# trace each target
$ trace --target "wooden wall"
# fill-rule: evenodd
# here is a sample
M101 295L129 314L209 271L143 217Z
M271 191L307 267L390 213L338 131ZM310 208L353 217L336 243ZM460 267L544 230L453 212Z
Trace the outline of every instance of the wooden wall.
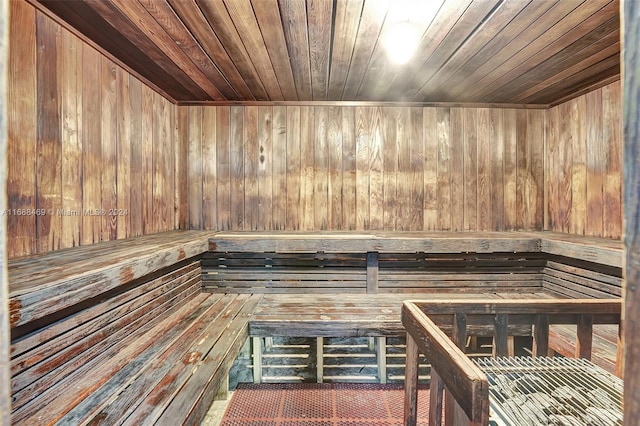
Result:
M6 219L0 216L0 424L10 424L11 402L11 389L10 380L11 376L10 357L10 340L8 296L7 252L6 241ZM8 28L9 22L8 18L9 0L0 0L0 189L6 185L7 122L7 92L8 58ZM7 206L6 192L0 193L0 211L4 210Z
M178 108L178 123L181 141L186 141L179 156L187 168L188 191L180 202L181 221L193 229L244 230L482 230L543 229L544 189L543 163L546 111L538 110L487 108L302 106L191 106Z
M618 81L550 109L547 142L547 153L548 163L546 175L548 190L548 229L553 231L605 237L619 239L622 234L622 112L621 85Z
M177 226L175 210L175 119L176 107L114 63L24 1L11 1L10 38L9 106L8 183L8 254L12 257L173 229Z

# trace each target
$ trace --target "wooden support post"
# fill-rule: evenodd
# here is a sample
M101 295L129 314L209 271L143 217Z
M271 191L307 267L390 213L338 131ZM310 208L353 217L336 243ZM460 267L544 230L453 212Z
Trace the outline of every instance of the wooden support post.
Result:
M510 357L514 357L515 355L515 337L513 336L508 336L507 343L508 356Z
M577 336L575 352L575 358L583 358L591 360L592 351L593 329L593 315L580 315L577 324Z
M455 411L457 404L456 400L450 392L445 387L444 396L444 426L459 426L454 424L455 416Z
M265 337L265 352L268 352L272 350L273 346L273 337Z
M240 352L239 357L245 359L250 359L251 357L251 338L247 338L247 339L244 343Z
M443 392L444 394L444 384L436 371L432 367L431 371L430 392L429 419L429 426L442 426Z
M219 401L225 401L228 399L229 391L229 374L227 373L222 381L222 382L215 397L214 396L214 400Z
M261 383L262 375L262 350L261 337L253 337L253 346L252 350L253 360L253 379L254 383Z
M508 315L504 314L497 314L494 318L494 346L493 350L494 356L500 357L509 356L508 341Z
M368 350L370 351L374 351L375 349L375 337L368 337Z
M367 252L367 268L366 275L367 293L371 293L373 294L378 293L378 279L379 271L378 252Z
M544 356L548 353L549 349L549 323L547 315L536 315L536 322L534 328L533 351L533 356Z
M624 360L624 352L623 337L624 321L618 327L617 347L616 356L616 364L615 373L617 377L624 378L624 369L625 365Z
M461 352L466 352L467 328L467 319L466 314L456 313L454 316L454 322L452 336L452 341L463 351Z
M386 337L382 336L377 338L378 343L377 352L378 368L379 382L383 384L387 383L387 374L386 351Z
M9 294L7 263L7 221L5 216L0 219L0 306L3 306L0 310L0 424L9 424L11 415L11 394L10 333L10 325L8 308L9 304ZM9 55L9 49L10 1L0 0L0 145L0 188L4 189L0 196L0 211L4 212L8 206L6 193L7 183L7 145L9 138L7 123L8 117L8 93ZM26 122L29 117L20 117ZM19 43L29 43L24 40ZM18 135L19 139L25 135Z
M406 353L405 376L405 388L404 411L404 426L415 426L417 422L418 385L419 355L419 348L411 335L407 332L406 339Z
M316 371L317 383L323 383L324 369L323 359L324 337L317 337L316 340L317 344L316 353Z

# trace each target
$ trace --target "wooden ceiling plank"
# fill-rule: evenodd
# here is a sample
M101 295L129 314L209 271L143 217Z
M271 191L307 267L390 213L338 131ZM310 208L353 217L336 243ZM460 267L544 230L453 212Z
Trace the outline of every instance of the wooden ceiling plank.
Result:
M497 86L501 86L526 71L535 61L539 62L544 60L573 42L586 32L591 30L609 19L616 14L618 9L614 3L609 1L605 2L594 0L589 0L581 5L555 25L550 28L507 61L494 69L491 73L476 82L473 89L469 90L463 99L468 100L476 99ZM572 29L567 31L567 27Z
M284 35L284 30L277 0L252 0L252 6L263 36L265 44L275 71L283 97L288 100L297 100L297 93L286 42Z
M312 89L307 22L306 5L305 0L278 0L289 56L291 59L291 63L298 101L308 101L312 99Z
M383 23L390 4L390 0L365 0L351 60L344 88L342 99L348 101L355 100L363 78L368 67L373 51L378 40Z
M417 49L413 59L405 65L403 70L397 74L393 80L388 83L388 93L402 94L401 98L406 99L406 88L408 84L412 84L413 79L418 76L423 68L428 66L431 56L435 52L455 26L470 5L473 0L463 0L459 1L451 0L446 0L437 13L435 18L424 35ZM415 91L409 95L411 96L416 92Z
M202 12L194 0L163 0L168 2L176 15L191 34L192 36L222 73L242 99L247 100L255 100L255 96L240 73L238 69L207 21Z
M327 100L327 96L329 81L329 65L330 59L333 28L333 1L325 0L307 0L307 13L308 29L310 65L312 85L312 94L313 100Z
M144 7L147 11L200 70L204 75L208 77L227 100L234 100L239 99L239 96L225 76L203 49L170 5L164 0L138 0Z
M531 0L520 1L513 0L502 2L487 19L477 26L473 32L455 51L448 59L439 70L432 73L432 77L423 85L420 91L419 99L430 99L435 92L443 85L448 84L449 77L457 71L479 51L488 45L498 35L531 4Z
M535 65L526 72L499 88L494 95L490 96L491 100L502 99L513 99L532 85L536 85L558 73L558 70L564 69L570 66L570 64L588 59L616 42L620 38L619 23L619 17L616 16L585 35L573 43L549 58Z
M458 79L454 78L453 84L448 85L447 89L448 97L455 99L475 85L480 79L493 71L498 65L506 62L529 44L533 38L538 37L573 11L578 6L584 3L585 0L577 0L576 2L572 1L559 1L541 15L531 22L516 35L505 45L501 47L499 51L493 51L491 55L486 51L475 55L473 60L466 65L457 73L462 76ZM543 4L547 2L537 2Z
M138 1L122 0L111 0L112 4L155 44L196 83L215 100L225 100L225 97L208 76L203 73L196 65L164 30L161 26Z
M276 74L264 41L260 27L256 19L250 0L223 0L228 12L235 26L236 31L235 34L238 34L248 53L250 58L262 81L270 100L284 100L282 93Z
M503 0L474 0L469 6L432 54L419 72L413 78L408 81L403 90L403 97L407 99L417 99L420 95L420 91L437 71L441 68L463 42L474 33L480 24L488 18L496 6L500 4Z
M232 20L222 0L195 0L197 5L200 9L216 36L244 79L254 95L255 99L261 101L270 100L264 85L246 49L239 36ZM177 7L177 4L184 0L175 0L170 3Z
M357 100L385 100L389 87L389 82L394 80L398 73L405 69L405 65L396 64L391 61L388 56L387 50L383 43L379 41L376 45L368 68L358 90ZM421 38L425 35L435 16L445 0L429 1L429 10L425 13L430 16L424 16L418 11L415 16L411 15L407 20L414 26ZM386 40L389 34L399 22L404 22L393 17L388 16L383 25L380 36L380 41ZM413 0L412 7L419 8L424 8L424 4L423 0ZM406 6L412 4L405 1ZM392 2L391 6L392 8L396 5Z
M510 71L492 85L496 92L487 92L488 98L504 98L519 92L518 86L536 84L551 73L557 72L559 66L566 60L581 61L583 57L580 52L602 39L607 37L619 30L619 14L617 8L608 7L597 12L577 26L566 33L561 37L542 49L531 58L524 61L516 68L520 70L519 75Z
M595 84L606 79L620 75L620 68L615 66L619 64L620 59L618 53L585 68L537 93L532 99L546 99L550 105L558 99L564 97L591 87Z
M336 0L335 19L335 27L333 40L332 55L330 66L328 97L330 99L341 99L353 52L360 21L364 0Z
M595 53L589 56L585 59L579 62L571 61L571 64L566 68L534 86L529 88L525 91L521 92L514 100L519 102L523 102L527 99L533 99L538 98L538 93L586 68L616 54L620 54L620 50L621 46L619 40L618 41L605 48L597 50L594 49Z
M447 76L446 83L438 85L434 84L429 95L431 99L440 99L449 98L449 92L454 89L472 73L488 61L487 58L495 58L504 52L504 48L523 32L527 28L548 10L557 3L550 1L533 1L527 5L523 11L519 14L504 28L492 37L491 39L485 46L474 52L472 57L466 60L454 71L447 71Z
M174 100L193 100L202 99L206 94L165 56L160 52L143 51L141 47L133 43L133 39L128 37L121 28L117 30L109 21L84 2L71 2L37 0L37 6L41 7L56 16L97 45L105 52L114 57L118 58L121 63L140 74L143 79L164 92ZM170 74L170 71L177 71L178 76Z

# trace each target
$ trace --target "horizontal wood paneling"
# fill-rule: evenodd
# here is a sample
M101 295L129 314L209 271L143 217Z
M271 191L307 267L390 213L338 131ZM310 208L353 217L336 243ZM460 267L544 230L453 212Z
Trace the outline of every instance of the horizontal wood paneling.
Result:
M622 105L620 82L618 81L549 109L549 120L546 151L547 165L546 183L548 191L548 228L553 231L620 239L622 231Z
M188 129L185 142L190 146L188 162L189 178L189 226L193 229L241 230L457 230L461 231L526 229L541 230L543 226L543 168L542 159L547 111L486 108L291 106L179 106L177 115L185 121L181 126ZM203 117L215 124L206 127ZM205 163L217 167L202 168Z
M177 196L176 168L176 106L150 89L129 73L25 2L11 1L8 113L9 142L8 147L8 210L4 211L8 224L8 253L10 258L97 242L174 229L178 224L174 205L187 195Z

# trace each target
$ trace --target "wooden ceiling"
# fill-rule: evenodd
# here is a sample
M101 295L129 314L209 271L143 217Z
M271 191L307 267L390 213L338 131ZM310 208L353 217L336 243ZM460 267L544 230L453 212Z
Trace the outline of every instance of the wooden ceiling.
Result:
M599 0L205 0L29 0L59 17L175 101L181 103L212 101L387 101L550 104L618 78L620 71L620 44L619 1ZM388 59L382 41L395 23L412 22L422 36L416 53L407 65L395 65ZM408 3L410 12L398 9Z

